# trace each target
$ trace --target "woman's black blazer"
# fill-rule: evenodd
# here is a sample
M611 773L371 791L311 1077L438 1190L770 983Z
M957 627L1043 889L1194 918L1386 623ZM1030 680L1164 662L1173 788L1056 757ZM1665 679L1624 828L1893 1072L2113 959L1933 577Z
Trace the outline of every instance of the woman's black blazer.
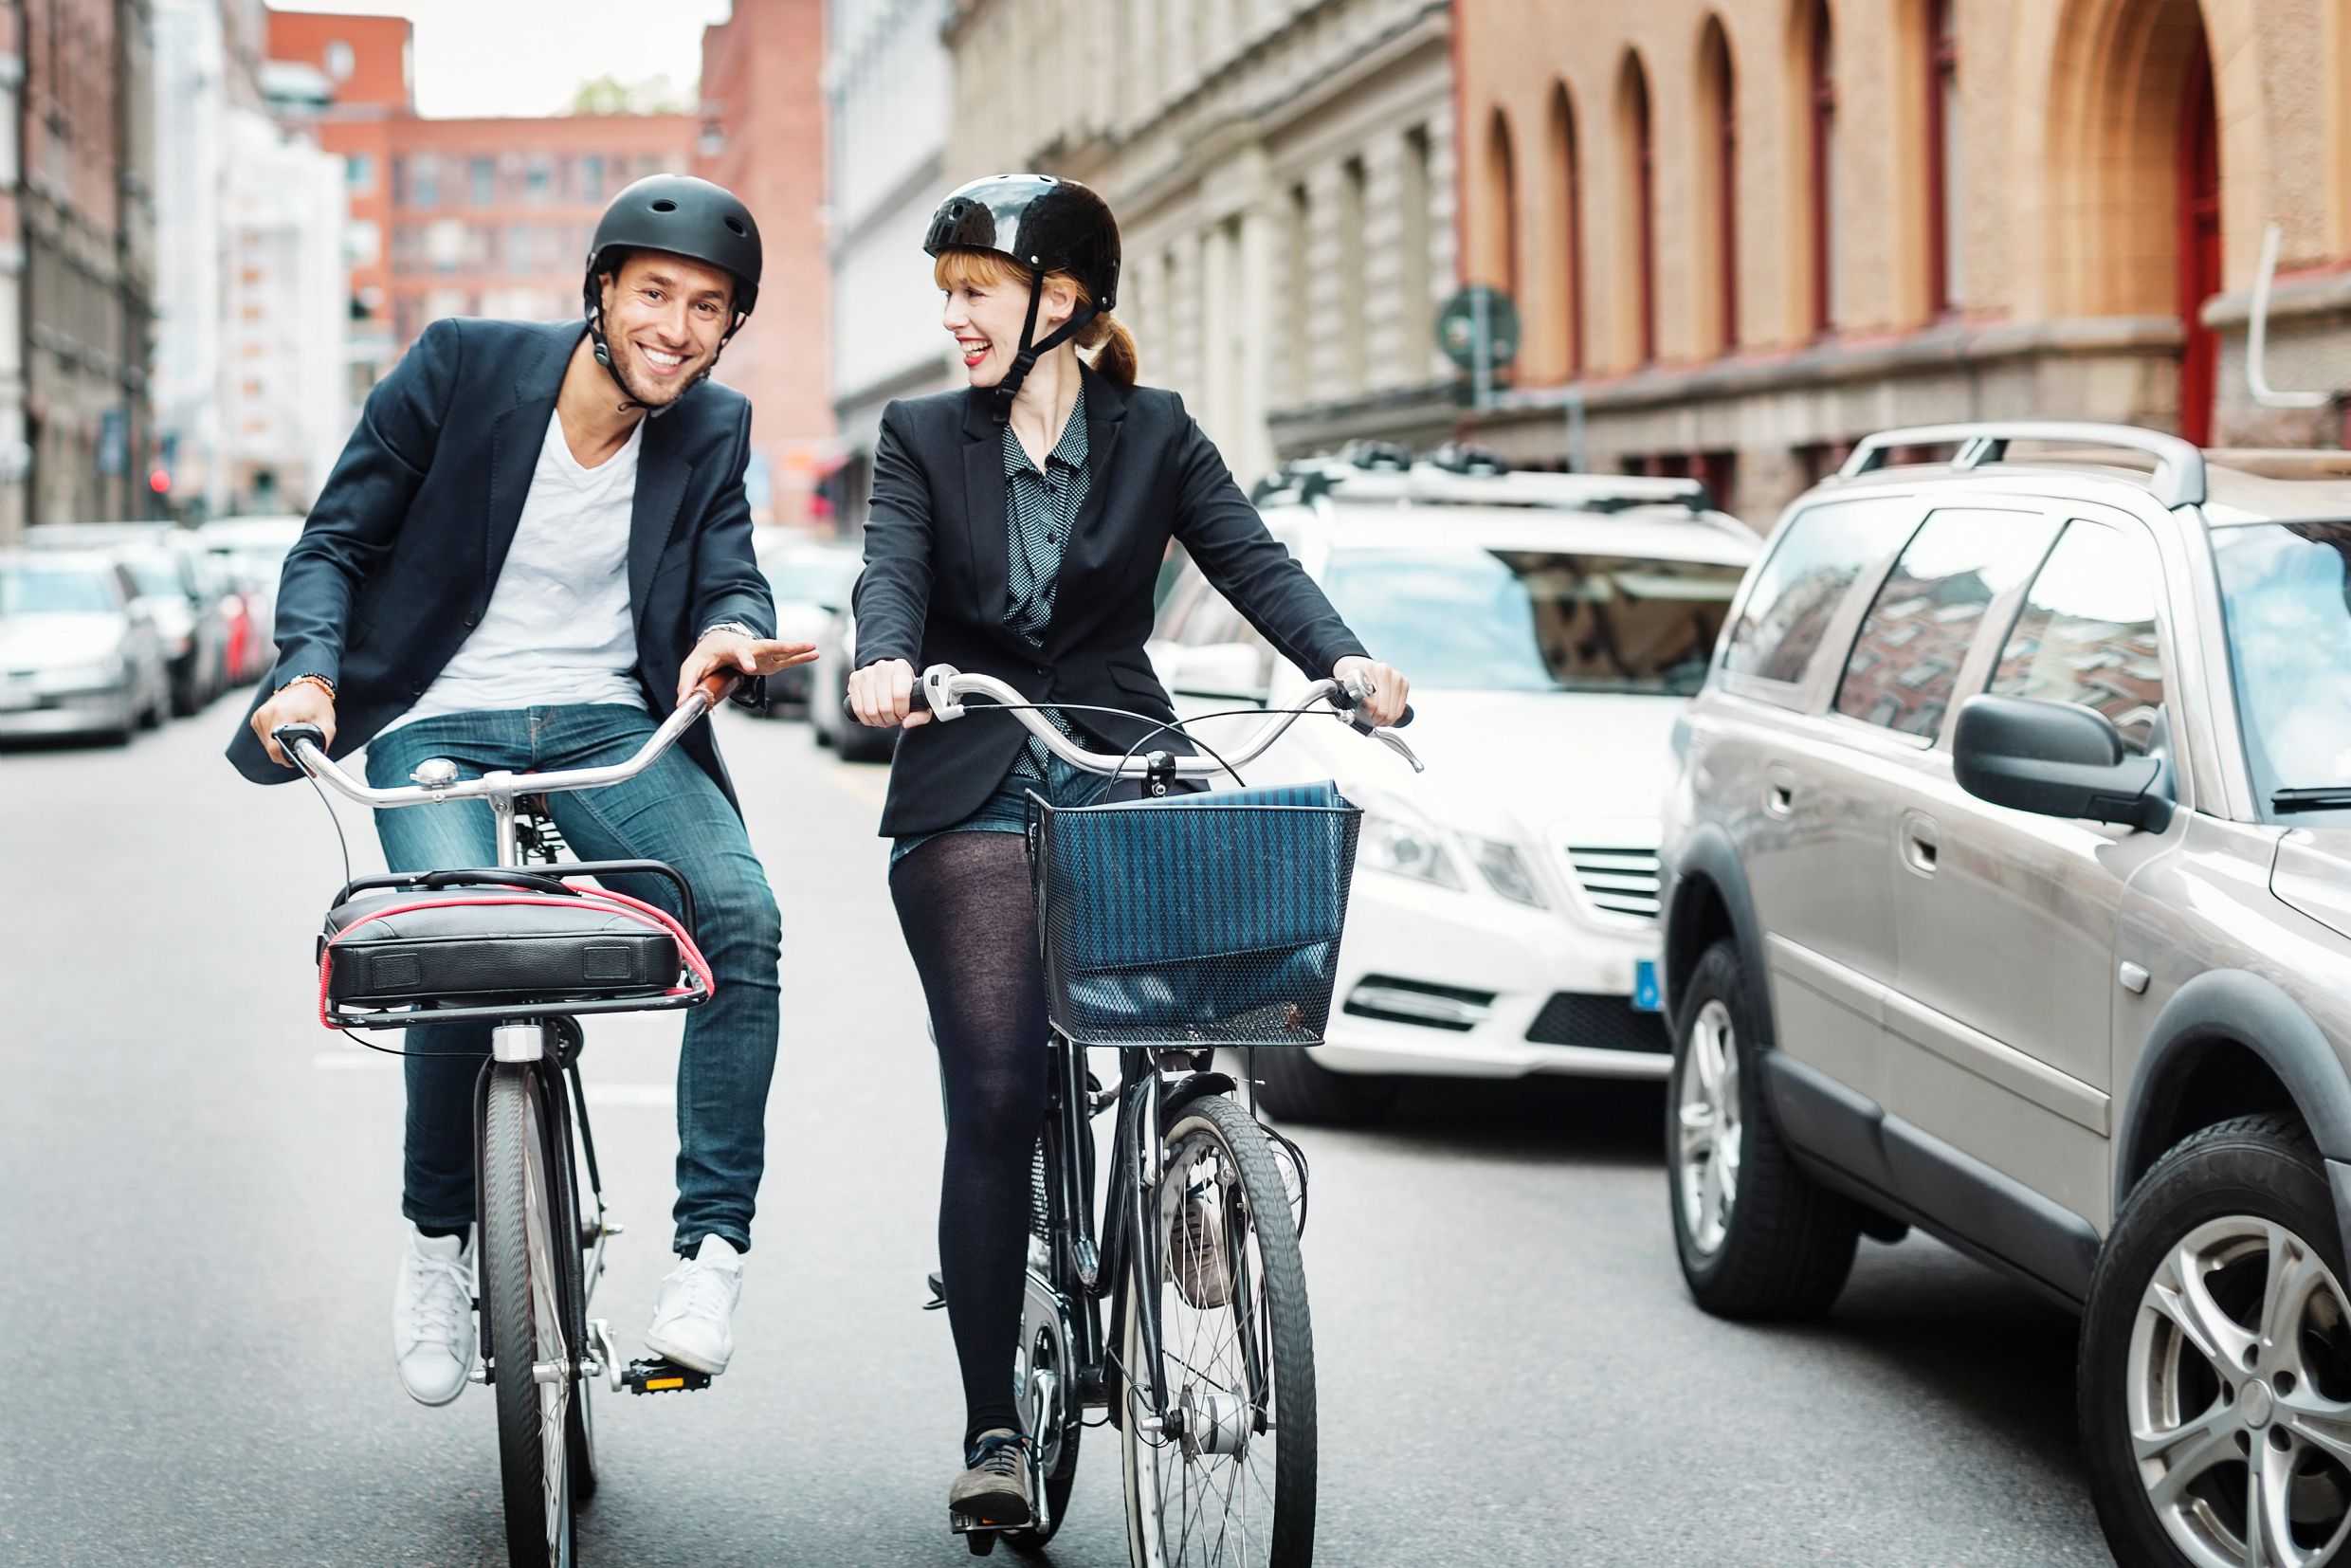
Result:
M990 419L985 392L964 390L889 404L881 422L863 572L854 593L857 665L902 658L919 670L938 662L1003 679L1035 702L1106 705L1170 719L1174 713L1143 650L1155 618L1154 589L1170 538L1181 542L1208 577L1279 650L1311 677L1326 677L1340 658L1365 652L1322 593L1272 537L1180 398L1167 390L1120 387L1085 368L1089 487L1064 556L1043 652L1032 650L1006 623L1010 593L1002 426ZM881 832L900 836L946 829L974 811L1001 781L1028 733L1011 718L975 715L905 732L897 750ZM1120 750L1147 735L1150 726L1108 715L1073 713L1071 720ZM1152 743L1182 751L1180 738Z

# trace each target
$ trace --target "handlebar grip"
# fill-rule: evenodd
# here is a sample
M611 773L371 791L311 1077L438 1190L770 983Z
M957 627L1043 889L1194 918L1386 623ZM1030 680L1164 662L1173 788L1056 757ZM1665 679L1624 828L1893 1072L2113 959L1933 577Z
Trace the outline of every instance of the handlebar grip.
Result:
M272 737L291 760L297 743L307 741L322 751L327 747L326 735L319 726L307 722L276 727L272 732Z
M739 678L736 673L724 671L713 671L699 682L694 689L704 695L708 706L714 710L720 706Z

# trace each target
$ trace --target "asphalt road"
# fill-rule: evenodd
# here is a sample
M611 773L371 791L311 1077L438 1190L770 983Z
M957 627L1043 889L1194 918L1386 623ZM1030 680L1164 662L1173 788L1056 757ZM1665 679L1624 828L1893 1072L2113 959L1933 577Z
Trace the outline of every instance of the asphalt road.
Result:
M50 1565L465 1564L502 1562L491 1409L481 1391L428 1411L400 1394L388 1353L387 1302L398 1244L399 1073L314 1022L313 934L340 872L334 834L307 789L246 787L218 757L235 715L227 702L123 749L0 752L0 1563ZM1333 1564L2056 1565L2106 1563L2073 1451L2070 1320L1929 1241L1869 1245L1836 1312L1809 1328L1740 1328L1704 1318L1685 1297L1669 1246L1654 1088L1540 1083L1417 1086L1377 1130L1305 1133L1315 1188L1307 1249L1322 1396L1321 1562ZM769 1116L770 1168L728 1373L709 1394L597 1403L606 1480L581 1528L585 1564L945 1564L968 1559L942 1508L961 1420L944 1320L922 1311L940 1133L918 990L887 904L875 817L884 775L812 749L804 725L726 718L726 745L786 914L785 1042ZM596 1301L632 1352L666 1263L676 1024L629 1019L592 1029L588 1062L609 1194L629 1227ZM1095 1443L1051 1561L1121 1563L1116 1443ZM365 817L344 812L356 857L375 861Z

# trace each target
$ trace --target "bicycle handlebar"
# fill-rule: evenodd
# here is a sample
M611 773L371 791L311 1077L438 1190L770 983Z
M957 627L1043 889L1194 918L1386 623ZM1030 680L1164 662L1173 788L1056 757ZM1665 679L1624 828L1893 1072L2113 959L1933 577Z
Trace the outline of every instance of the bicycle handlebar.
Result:
M622 783L644 773L722 698L734 678L715 673L703 680L628 760L604 766L540 773L492 772L473 779L377 789L352 777L325 755L323 733L310 724L282 726L271 732L282 751L307 774L354 801L375 808L388 809L477 798L509 802L519 796L572 792Z
M1016 719L1052 753L1082 771L1106 777L1143 777L1152 772L1148 753L1121 755L1093 752L1078 746L1035 710L1051 704L1034 704L1008 683L981 674L966 674L943 663L923 669L913 690L913 706L930 710L936 721L949 721L964 717L966 697L985 697ZM1337 681L1322 680L1308 686L1294 708L1276 711L1246 746L1219 748L1220 756L1179 756L1174 758L1174 777L1205 780L1259 757L1318 701L1328 701L1354 728L1389 747L1419 773L1426 767L1394 730L1372 726L1347 711L1360 702L1362 694ZM1408 706L1402 722L1410 722L1412 711Z

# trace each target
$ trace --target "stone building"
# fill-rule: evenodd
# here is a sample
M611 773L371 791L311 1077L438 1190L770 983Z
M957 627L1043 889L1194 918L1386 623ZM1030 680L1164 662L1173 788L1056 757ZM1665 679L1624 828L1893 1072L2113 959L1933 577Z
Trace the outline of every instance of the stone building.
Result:
M1887 425L2023 415L2129 420L2214 442L2342 443L2342 404L2288 411L2255 405L2243 375L2246 309L2267 224L2283 228L2268 370L2275 385L2333 392L2351 376L2351 0L1461 0L1458 9L1466 278L1510 291L1526 327L1514 385L1477 425L1480 439L1524 462L1707 476L1757 524L1868 430Z
M1124 259L1119 314L1137 334L1144 381L1178 390L1244 480L1287 455L1369 435L1426 444L1452 433L1456 378L1434 348L1435 310L1454 284L1454 132L1449 7L1442 0L1110 0L1069 8L1054 0L957 0L945 35L955 64L955 113L948 149L950 180L1029 168L1082 179L1103 192L1121 219Z
M929 219L948 189L945 151L954 106L948 53L939 37L953 0L829 0L824 81L829 124L828 241L831 271L831 388L842 458L829 487L848 528L863 526L882 410L894 398L929 394L963 383L940 320L939 299L921 246Z

